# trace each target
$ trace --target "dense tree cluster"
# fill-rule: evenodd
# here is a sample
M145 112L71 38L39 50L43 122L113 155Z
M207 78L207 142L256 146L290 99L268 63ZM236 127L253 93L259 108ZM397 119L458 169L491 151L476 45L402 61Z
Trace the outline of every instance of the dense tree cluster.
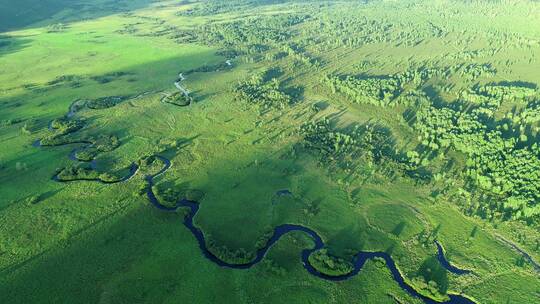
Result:
M350 76L344 78L327 76L323 79L323 83L329 87L333 93L339 92L344 94L353 101L357 103L362 103L371 104L379 106L386 106L391 105L394 100L402 91L402 86L398 79L391 77L383 77L357 78Z
M47 85L53 86L56 85L66 85L66 84L72 87L79 87L81 86L81 82L83 79L83 77L75 75L61 75L52 80L48 82L47 81Z
M108 96L106 97L100 98L93 100L88 101L87 103L87 107L91 109L104 109L113 107L119 103L126 99L126 97L118 96Z
M323 119L316 122L310 122L303 125L300 129L300 133L303 137L303 147L312 152L317 154L323 163L333 162L337 162L341 168L352 171L356 170L356 162L360 160L369 166L377 165L381 169L391 175L398 174L411 177L421 182L429 181L432 177L430 171L426 169L426 164L420 161L415 161L416 152L412 151L405 153L398 150L392 133L386 127L376 124L371 124L357 125L347 130L337 130L332 127L328 119Z
M209 251L221 260L233 264L246 264L251 262L255 259L256 255L256 251L265 247L272 236L274 232L272 228L267 227L265 231L256 241L254 251L249 251L244 248L232 249L224 245L220 244L215 240L211 234L205 234L206 244ZM196 190L200 196L200 191Z
M164 102L179 106L188 106L193 102L193 98L190 96L182 92L176 92L172 94L163 98L163 102Z
M351 132L344 132L336 130L332 128L328 119L323 119L317 122L310 122L305 124L301 127L300 132L304 139L304 147L310 150L314 151L320 155L322 159L328 161L338 159L347 159L358 158L362 153L362 149L361 144L365 145L362 141L360 132L360 128L356 128Z
M152 155L143 156L138 160L137 161L137 165L142 169L149 171L149 169L160 169L163 165L159 158L152 154Z
M292 26L302 22L308 17L304 15L284 14L254 17L243 20L217 24L208 24L202 27L197 32L197 39L205 43L221 45L232 48L245 47L248 53L252 52L250 48L267 45L273 45L275 46L291 37L289 28Z
M412 278L415 287L419 289L422 293L434 297L439 298L446 294L449 285L449 281L446 269L445 269L434 256L425 260L420 267L415 277Z
M497 71L491 64L484 64L470 63L472 64L467 64L462 70L460 73L461 76L470 81L476 80L480 77L494 77Z
M514 121L517 120L521 121L525 124L537 124L540 120L540 99L528 103L527 105L519 114L512 117ZM537 133L538 131L538 127L535 127L536 131Z
M486 108L480 107L467 110L461 108L455 109L450 106L436 107L430 105L418 109L414 126L419 135L419 139L422 145L430 150L440 153L446 149L452 148L467 155L466 172L470 187L481 190L489 195L489 204L472 203L469 209L485 217L500 216L532 220L537 219L540 214L540 158L540 149L536 140L532 140L524 133L519 133L510 132L508 124L485 116ZM508 94L507 90L499 87L489 87L478 91L487 96L503 98Z
M400 98L403 93L415 92L430 79L439 76L446 76L458 67L439 68L421 67L415 69L411 69L404 72L388 75L371 75L347 76L343 77L326 75L322 78L322 84L326 85L333 93L338 92L345 95L353 102L357 103L370 104L378 106L394 106L400 104L410 104L409 99L405 98Z
M342 258L336 257L330 254L327 249L322 249L312 253L309 257L309 263L317 270L322 273L326 275L332 276L336 276L345 275L353 271L353 264L350 262Z
M172 207L176 205L177 201L182 198L182 194L181 189L174 187L169 186L166 182L161 184L155 185L153 187L153 191L160 202L164 205Z
M199 202L204 198L204 193L202 190L194 189L187 189L181 185L176 184L169 182L164 182L153 186L153 190L156 196L161 203L168 206L175 206L179 200L184 199L191 201ZM148 167L145 168L148 169Z
M86 138L85 140L92 143L92 144L80 149L75 152L75 156L78 160L83 161L90 161L96 158L98 154L115 150L116 148L120 146L120 142L117 136L113 135L97 135L99 136Z
M225 245L220 245L208 234L204 236L207 241L206 245L207 245L209 251L221 260L233 264L247 264L255 258L255 254L252 252L250 252L243 248L231 249Z
M87 180L100 181L106 183L113 183L118 182L123 178L115 174L108 172L101 173L89 167L85 166L70 166L61 170L57 173L56 178L60 181L64 182L82 180Z
M498 109L503 102L508 101L522 101L537 95L537 90L533 87L522 86L509 83L495 83L479 86L477 86L472 89L461 92L461 98L465 101L472 103L484 108L490 112Z
M355 7L344 4L340 8L318 15L315 20L302 29L302 37L308 37L312 44L316 44L327 47L357 47L369 44L382 43L386 43L398 41L402 44L410 46L414 46L429 37L437 37L442 35L441 31L432 25L418 25L412 26L411 23L404 20L391 20L382 16L371 16L359 11L357 7Z
M45 137L41 139L41 145L47 146L51 146L60 145L72 142L78 142L74 139L69 137L70 134L75 132L81 129L84 125L84 121L76 119L59 118L51 121L50 128L52 133Z
M185 74L197 73L212 72L225 71L231 69L231 65L230 65L225 62L221 62L213 65L205 65L186 71ZM220 51L222 52L217 52L222 56L223 56L227 58L233 58L242 53L238 52L232 51L225 52L227 51Z
M292 104L294 100L280 88L280 82L275 78L266 81L264 72L253 76L246 80L239 83L234 90L235 95L238 100L245 101L259 105L265 109L273 108L282 109Z
M81 137L73 134L84 127L84 121L65 117L52 120L49 127L51 134L41 139L39 143L43 146L57 146L78 143L85 146L75 150L73 156L80 161L89 162L93 160L101 153L112 151L120 146L120 142L118 137L114 135L108 135L100 134L92 136ZM76 176L82 176L82 179L99 179L105 182L109 182L114 181L116 177L103 174L97 177L91 168L83 167L71 167L63 169L58 175L58 179L69 180L77 179Z
M465 103L458 102L442 106L433 106L428 98L420 96L412 103L414 93L427 79L447 74L458 69L421 69L380 77L333 77L327 76L322 80L334 92L341 92L356 102L384 106L402 103L421 105L417 111L414 126L423 147L441 154L448 148L453 148L468 155L467 174L470 187L481 189L501 203L479 204L469 208L484 216L493 216L497 214L508 217L532 220L540 215L540 208L536 202L540 199L539 155L537 142L538 126L524 127L540 122L538 95L536 87L528 84L514 83L503 83L478 85L469 90L462 91L459 99ZM330 131L327 121L304 126L302 130L310 147L330 157L341 157L356 150L359 140L351 135ZM502 102L522 102L528 100L526 107L507 113L503 120L496 121L494 117ZM410 151L406 154L410 173L418 174L410 168L418 169L427 160L414 151ZM489 74L489 66L482 66L481 70ZM469 65L466 73L473 73ZM405 95L405 86L410 89Z
M233 12L237 12L239 10L245 10L249 9L256 8L263 5L275 4L285 2L282 0L231 0L227 1L215 0L207 0L209 1L200 2L195 6L188 9L180 10L182 11L177 12L176 16L208 16ZM190 3L187 1L183 1L185 2Z
M50 127L56 131L56 133L62 134L66 134L75 132L79 130L84 126L84 122L81 120L62 118L57 118L59 119L54 119L51 123Z

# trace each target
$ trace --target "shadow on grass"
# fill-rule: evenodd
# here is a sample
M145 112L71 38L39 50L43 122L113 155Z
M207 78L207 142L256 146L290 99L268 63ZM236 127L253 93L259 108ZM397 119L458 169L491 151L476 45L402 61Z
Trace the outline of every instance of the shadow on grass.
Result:
M5 270L0 273L0 303L98 303L102 292L103 284L111 280L116 274L126 271L129 267L149 254L157 244L167 239L171 242L178 242L178 237L174 233L181 228L181 216L177 214L169 214L153 212L147 208L138 208L120 216L113 214L104 218L93 224L71 242L36 256L9 270ZM161 283L144 280L149 285ZM179 270L178 265L172 265L172 269ZM180 253L171 251L171 256Z
M0 195L5 202L15 202L26 197L51 190L56 188L43 186L43 181L49 181L54 172L55 165L62 167L69 155L67 151L59 160L58 155L59 148L47 148L39 149L31 146L33 142L47 135L46 128L51 120L65 116L69 111L69 107L75 100L100 98L105 96L134 95L145 92L152 94L175 87L171 84L179 65L186 69L193 68L202 65L204 60L225 60L215 56L213 50L209 49L206 53L195 52L155 61L119 68L112 67L108 74L120 71L140 76L136 83L129 83L119 77L106 84L100 84L88 79L88 76L100 76L89 69L83 76L80 87L72 87L69 82L62 82L52 86L45 84L50 80L54 80L56 75L51 75L50 79L45 79L43 83L35 86L41 90L20 88L16 89L17 94L0 96L0 122L7 122L12 121L13 123L1 129L3 138L11 140L4 143L8 145L24 145L18 149L26 149L24 154L7 153L3 158L1 163L8 168L0 170L0 180L2 184ZM129 127L141 120L141 115L135 112L130 115L126 115L123 123L117 123L113 130L110 125L97 125L93 122L97 117L110 115L108 111L117 111L113 108L101 110L87 110L73 117L86 116L90 127L80 131L81 135L96 135L101 134L118 136L122 145L131 141ZM37 173L31 170L25 171L18 171L14 169L17 162L26 163L29 168L40 168ZM21 131L25 124L30 123L37 125L28 134ZM31 186L35 190L12 191L8 189L19 189L22 184ZM193 141L196 134L191 134L192 138L182 138L186 141L179 142L180 146L186 145ZM123 159L128 164L141 155L129 155ZM158 116L154 119L149 119L148 129L156 127L150 124L160 120ZM181 113L190 110L172 108L169 110ZM153 76L150 82L147 78L149 74ZM137 111L138 104L132 106ZM50 168L47 173L43 168ZM64 147L64 151L72 150ZM117 151L109 154L116 155ZM40 183L34 181L39 178ZM163 106L159 102L158 107ZM11 204L7 203L3 208Z
M103 17L108 15L131 11L145 7L155 1L148 0L95 0L91 1L77 0L21 0L17 1L6 1L0 2L0 33L10 31L20 30L33 24L47 22L48 24L63 23L67 23Z
M446 294L449 285L447 271L440 263L436 257L430 257L423 262L418 271L418 276L422 276L426 282L435 282L437 288L441 294Z
M6 35L0 35L0 58L6 55L17 52L20 50L24 49L26 47L30 44L31 39L18 37L14 37Z

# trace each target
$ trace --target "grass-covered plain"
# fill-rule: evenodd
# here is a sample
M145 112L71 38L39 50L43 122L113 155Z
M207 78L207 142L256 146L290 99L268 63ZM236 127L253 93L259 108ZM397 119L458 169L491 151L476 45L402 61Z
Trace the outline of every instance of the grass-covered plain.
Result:
M301 251L314 245L302 232L289 233L271 248L262 262L247 270L221 268L205 258L192 234L182 223L187 210L167 214L153 208L145 195L146 175L156 173L162 165L149 156L160 155L172 161L170 169L154 179L154 191L164 205L174 205L179 198L196 199L201 205L193 223L203 231L211 251L224 261L242 263L249 260L275 226L298 223L319 233L327 247L311 260L320 272L339 275L359 250L390 253L407 282L424 295L441 302L450 294L462 294L480 303L537 303L540 292L539 274L533 263L540 260L537 175L539 106L540 4L529 0L510 3L439 1L366 2L340 1L134 1L128 6L91 0L81 17L71 5L57 1L46 10L24 11L31 16L0 23L0 165L0 303L278 303L423 303L399 287L381 260L370 260L356 277L337 283L312 276L302 266ZM57 182L51 178L60 172L69 172L69 178L125 176L131 164L138 164L138 172L126 182L107 184L90 181ZM444 246L446 259L471 274L455 275L438 264L436 239ZM190 104L186 107L177 86L189 91ZM181 103L167 102L175 93ZM56 145L44 145L46 138Z

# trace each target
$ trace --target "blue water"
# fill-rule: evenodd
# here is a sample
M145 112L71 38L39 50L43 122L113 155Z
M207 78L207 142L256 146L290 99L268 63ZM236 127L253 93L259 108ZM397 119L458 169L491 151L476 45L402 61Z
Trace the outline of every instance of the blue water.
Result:
M199 203L185 199L179 200L174 207L170 207L162 205L153 192L154 178L166 172L171 167L171 162L166 158L159 156L155 156L165 164L159 172L145 177L148 184L147 189L147 196L151 204L158 209L167 212L174 212L181 208L188 208L189 212L184 219L184 224L190 231L197 240L202 253L208 260L222 267L237 269L247 269L261 262L271 247L284 235L291 232L296 231L305 233L313 240L314 244L313 248L303 250L301 255L303 267L312 275L325 280L334 281L341 281L346 280L358 274L368 260L379 258L384 260L394 279L400 287L411 295L422 300L426 303L431 304L445 303L452 304L471 304L475 302L461 295L449 295L449 300L445 302L438 302L431 299L420 294L409 285L405 281L391 256L384 252L373 252L359 251L353 258L353 271L347 274L339 276L329 276L321 273L311 266L309 262L309 256L316 251L325 247L323 240L315 231L305 226L292 224L286 224L275 227L272 237L268 240L265 246L257 251L254 259L248 263L242 264L230 264L220 259L208 250L203 232L193 224L193 219L199 209ZM443 249L437 241L437 245L439 252L438 257L441 264L450 271L457 274L464 274L470 272L453 266L445 259ZM130 173L119 182L127 181L138 172L138 166L133 163L130 169ZM281 190L275 193L278 195L291 195L292 193L288 190ZM36 141L32 146L41 147L40 142ZM55 174L53 179L58 181ZM95 180L104 183L103 181Z
M443 248L442 247L438 241L434 241L438 249L438 259L442 266L451 272L458 275L462 275L471 273L471 271L458 268L450 264L450 262L446 259Z
M193 219L199 209L199 205L197 202L184 199L178 201L174 207L163 206L156 197L152 189L154 177L166 171L170 166L170 161L164 158L160 157L166 163L161 171L155 174L145 177L148 183L147 196L151 204L160 210L167 212L174 212L181 208L188 208L189 212L184 219L184 224L191 232L197 240L202 253L207 259L216 264L223 267L237 269L248 269L260 262L265 256L270 248L285 234L295 231L303 232L309 236L314 242L313 248L302 250L302 263L304 268L311 274L322 279L332 281L342 281L351 278L359 273L367 260L378 258L383 258L394 279L400 287L411 295L420 299L429 304L445 303L452 304L470 304L475 302L461 295L449 295L449 300L445 302L438 302L431 299L420 294L409 285L405 281L391 256L384 252L370 252L360 251L354 256L353 263L353 271L348 274L340 276L329 276L321 273L311 266L309 262L309 256L314 252L321 249L325 246L321 237L313 230L302 225L286 224L275 227L272 237L268 240L265 246L257 251L254 259L248 263L242 264L230 264L220 259L208 250L203 232L193 224Z

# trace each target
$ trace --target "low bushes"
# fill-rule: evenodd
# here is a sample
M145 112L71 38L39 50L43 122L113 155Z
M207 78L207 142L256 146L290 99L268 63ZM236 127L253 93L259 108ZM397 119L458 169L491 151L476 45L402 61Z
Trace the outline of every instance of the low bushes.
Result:
M179 106L186 106L190 105L193 101L192 97L181 92L177 92L169 96L165 97L164 97L163 101L167 103Z
M117 96L107 96L109 97L105 97L89 101L86 106L91 109L97 110L98 109L103 109L110 108L115 106L119 103L126 99L125 97Z
M323 249L311 254L309 257L309 263L317 270L323 274L330 276L340 276L345 275L351 273L354 269L353 264L341 258L333 256L328 253L327 249Z

